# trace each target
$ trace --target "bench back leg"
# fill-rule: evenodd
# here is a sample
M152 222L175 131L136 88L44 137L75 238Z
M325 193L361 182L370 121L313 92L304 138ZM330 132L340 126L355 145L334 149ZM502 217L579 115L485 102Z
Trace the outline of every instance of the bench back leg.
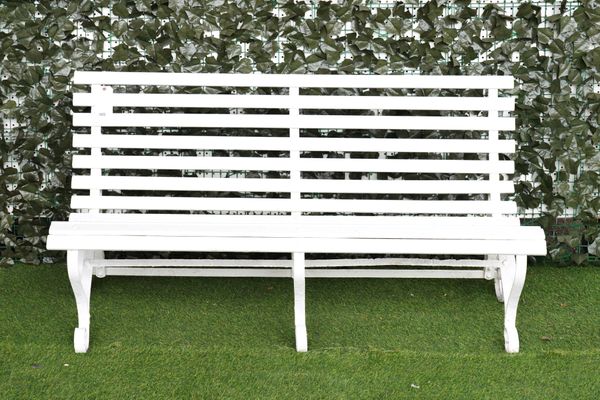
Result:
M504 302L504 295L503 295L501 279L500 273L496 272L496 274L494 277L494 287L496 296L498 301L502 303ZM501 256L497 255L489 255L485 256L485 260L490 260L494 261L502 259L501 258Z
M512 353L519 352L519 337L516 326L516 318L519 299L525 282L527 262L527 256L521 255L509 256L505 258L500 270L500 279L504 301L505 316L504 325L505 348L507 352Z
M296 348L298 352L307 352L307 331L305 319L305 258L304 253L292 253L293 262L292 273L294 289L294 302L295 324Z
M67 252L67 265L69 278L74 294L76 302L78 317L78 326L75 330L74 335L74 348L77 353L86 353L89 345L90 315L90 303L92 272L92 267L87 261L94 256L93 252L78 250L71 250Z

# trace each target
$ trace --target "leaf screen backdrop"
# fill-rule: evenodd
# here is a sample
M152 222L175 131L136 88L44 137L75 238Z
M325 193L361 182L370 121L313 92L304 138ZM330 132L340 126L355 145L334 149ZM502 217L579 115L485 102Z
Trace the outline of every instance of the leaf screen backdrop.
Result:
M69 212L71 161L71 80L74 70L273 73L412 74L508 74L516 77L517 131L516 177L521 178L516 195L525 222L542 224L548 234L549 256L558 261L591 262L600 260L600 127L600 5L598 1L515 2L501 1L312 2L245 0L194 1L190 0L99 0L37 0L0 2L0 122L3 126L0 151L0 262L52 262L61 255L45 251L45 239L51 219L65 219Z

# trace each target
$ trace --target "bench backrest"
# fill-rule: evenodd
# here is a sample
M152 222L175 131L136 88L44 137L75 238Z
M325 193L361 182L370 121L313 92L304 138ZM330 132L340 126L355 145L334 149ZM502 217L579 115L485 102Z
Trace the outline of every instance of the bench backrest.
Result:
M72 177L72 188L89 190L89 194L72 196L72 208L97 212L105 210L133 210L231 212L432 214L459 215L503 215L516 213L516 204L500 197L514 190L513 182L504 175L514 172L514 163L500 154L514 153L516 142L499 138L499 131L514 130L516 121L505 112L514 110L514 97L499 97L498 90L513 88L513 78L506 76L414 76L216 74L97 72L75 72L74 84L91 86L90 93L74 93L73 106L91 108L90 112L73 113L73 126L91 128L90 134L76 133L73 137L73 147L91 149L88 153L73 156L73 168L91 171Z

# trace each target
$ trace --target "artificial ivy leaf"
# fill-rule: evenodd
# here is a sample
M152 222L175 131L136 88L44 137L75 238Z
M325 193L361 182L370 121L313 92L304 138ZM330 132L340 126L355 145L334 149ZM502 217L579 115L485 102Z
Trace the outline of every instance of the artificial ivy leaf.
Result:
M126 61L129 57L129 50L128 46L124 44L120 44L115 47L112 56L113 61Z
M0 110L2 111L6 111L15 109L17 105L15 101L14 100L10 100L4 103L5 104L0 105Z
M354 71L354 65L353 61L349 59L344 59L339 66L339 70L345 73L353 73Z
M553 39L554 35L552 30L548 28L539 28L537 32L538 32L538 41L543 44L548 44Z
M550 42L549 47L549 48L553 53L561 55L564 55L565 46L563 41L557 38Z
M131 15L126 5L126 1L125 0L121 0L112 6L112 13L117 16L123 18L127 18Z
M239 73L252 73L253 71L252 61L248 58L244 58L235 66L235 71Z
M502 25L497 25L492 31L492 33L496 40L500 41L508 39L511 37L512 31L507 28L506 26Z
M172 59L172 53L170 48L161 48L157 46L154 47L155 59L157 63L157 64L163 66L168 64Z
M404 25L403 24L403 20L400 18L389 18L385 24L385 28L387 32L393 35L403 35L404 31L403 29Z
M228 59L232 59L240 55L242 51L241 46L238 44L233 44L229 46L228 46L226 50L227 57Z
M185 0L168 0L168 7L173 10L177 12L178 12L184 9L185 5Z
M128 24L127 21L123 20L116 20L112 25L112 32L116 37L120 37L126 32L128 28Z
M27 60L34 63L41 63L43 59L43 55L42 54L37 48L33 47L32 48L28 50L25 54Z
M285 73L289 73L293 74L300 73L304 73L306 70L304 63L303 63L299 60L294 60L289 64L288 64L284 70Z

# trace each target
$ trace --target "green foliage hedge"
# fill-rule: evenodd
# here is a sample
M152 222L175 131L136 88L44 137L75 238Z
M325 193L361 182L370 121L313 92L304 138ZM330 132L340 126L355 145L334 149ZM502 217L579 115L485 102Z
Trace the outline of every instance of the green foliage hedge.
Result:
M556 259L572 253L576 261L583 261L588 256L574 251L585 243L599 242L600 179L600 95L594 85L600 81L600 8L597 1L584 1L569 10L565 1L558 3L559 13L544 17L540 5L522 1L514 18L497 5L487 5L480 14L470 1L399 2L391 6L374 7L360 1L306 3L289 1L237 0L194 1L188 0L103 0L99 1L43 0L35 1L3 1L0 5L0 116L4 125L13 117L19 126L4 130L0 146L0 257L4 263L16 259L32 263L57 256L44 250L49 219L64 219L68 214L71 132L71 99L69 83L74 70L184 71L308 73L346 73L401 74L416 68L423 74L511 74L517 78L517 139L520 145L516 161L518 174L532 174L532 182L521 182L517 188L517 199L524 209L545 207L539 222L550 231L568 208L574 208L570 229L550 237L550 255ZM105 51L108 40L122 41L108 56ZM79 26L91 34L91 39L77 34ZM305 17L310 7L316 8L316 18ZM101 15L108 6L113 15ZM18 163L18 168L8 163L12 159Z

